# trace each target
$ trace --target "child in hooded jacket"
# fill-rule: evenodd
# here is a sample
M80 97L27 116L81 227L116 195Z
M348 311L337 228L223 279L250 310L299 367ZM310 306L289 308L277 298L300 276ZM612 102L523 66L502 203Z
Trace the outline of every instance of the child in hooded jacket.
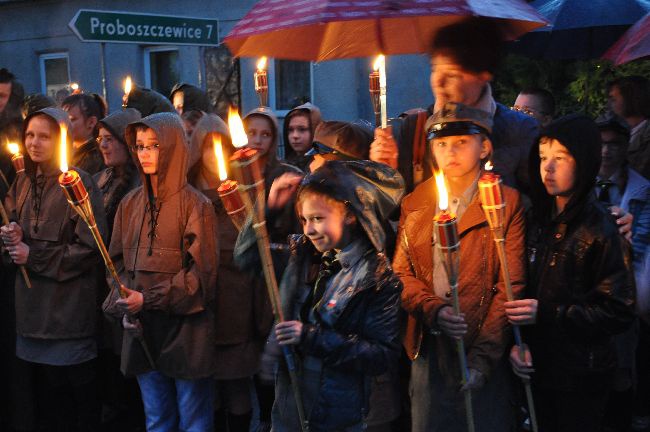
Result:
M115 285L104 303L104 312L121 320L124 327L121 367L123 373L137 377L143 400L148 431L209 431L213 429L213 413L215 358L214 341L214 305L218 256L216 219L212 203L187 183L188 151L181 119L174 113L157 113L127 126L126 139L136 156L136 164L142 178L142 186L130 192L119 205L114 222L114 228L109 252L115 263L127 296L120 299ZM145 339L154 364L148 361L139 338Z
M298 194L296 208L303 225L304 234L290 237L291 257L281 283L280 294L286 321L276 324L275 335L280 345L294 346L301 363L299 378L306 418L312 431L361 431L367 409L371 378L395 367L399 353L399 327L398 322L400 282L393 274L384 250L384 232L380 223L396 207L403 192L403 178L387 166L366 161L330 161L305 178ZM276 397L273 409L273 431L301 431L295 396L291 388L286 366L281 362L276 378Z

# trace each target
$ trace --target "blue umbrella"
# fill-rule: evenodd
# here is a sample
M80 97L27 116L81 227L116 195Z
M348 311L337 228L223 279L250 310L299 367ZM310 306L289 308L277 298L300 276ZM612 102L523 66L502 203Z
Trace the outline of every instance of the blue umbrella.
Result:
M650 11L650 0L537 0L529 3L550 21L550 25L527 34L518 41L511 44L511 52L537 58L554 59L584 59L601 57L605 50L615 42L625 31L629 27Z

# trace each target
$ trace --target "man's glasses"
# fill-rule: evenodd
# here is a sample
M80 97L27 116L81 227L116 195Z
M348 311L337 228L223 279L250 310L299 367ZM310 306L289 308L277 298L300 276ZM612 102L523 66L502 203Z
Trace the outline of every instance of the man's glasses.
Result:
M515 105L509 108L512 109L510 110L521 112L527 115L532 117L536 114L535 110L532 109L528 107ZM543 112L539 111L537 113L541 115L547 115Z

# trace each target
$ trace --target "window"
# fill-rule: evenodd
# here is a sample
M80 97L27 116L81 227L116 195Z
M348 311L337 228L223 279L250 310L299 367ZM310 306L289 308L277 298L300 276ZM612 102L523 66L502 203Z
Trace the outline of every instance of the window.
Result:
M273 85L270 90L270 99L274 109L282 118L288 111L297 106L312 101L312 66L311 62L307 62L286 60L275 60L273 63Z
M57 99L57 92L62 90L67 92L70 81L68 53L50 53L40 55L39 59L41 79L41 92L53 98Z
M177 48L163 47L156 47L152 48L146 48L144 54L145 83L145 87L150 88L166 96L170 94L173 85L180 81L179 62L179 54Z

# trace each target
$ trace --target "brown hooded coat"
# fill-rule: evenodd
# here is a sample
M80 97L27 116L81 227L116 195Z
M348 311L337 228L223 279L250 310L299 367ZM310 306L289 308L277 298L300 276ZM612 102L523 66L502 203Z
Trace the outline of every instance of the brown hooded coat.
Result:
M56 156L47 163L40 166L42 175L37 176L37 165L25 154L26 174L17 177L5 201L6 209L10 218L18 223L23 230L23 240L30 248L26 266L33 288L27 288L23 278L19 276L15 278L16 298L16 329L20 336L43 339L67 339L88 337L95 335L97 318L96 296L98 272L104 272L99 251L88 227L69 204L58 182L59 172ZM101 194L91 177L83 171L77 170L87 190L100 232L106 238L106 223L103 210ZM46 108L27 117L24 123L25 128L34 115L46 115L58 123L70 126L67 114L58 108Z
M124 285L143 293L144 300L143 309L138 315L143 327L144 337L152 354L157 370L167 376L182 379L196 379L211 376L215 371L214 344L206 342L214 340L214 306L218 252L215 214L211 202L187 183L188 151L180 118L174 113L157 113L127 127L126 138L130 148L135 144L136 126L144 125L155 131L159 144L158 173L158 193L153 207L149 202L152 194L149 176L145 175L136 156L136 163L144 185L129 193L123 200L117 210L110 250ZM125 331L123 339L122 360L122 372L131 375L144 373L151 370L139 343L130 333ZM123 314L114 306L119 294L114 288L104 303L105 312L121 320Z
M216 379L233 379L251 376L259 370L260 357L273 322L273 317L271 307L263 280L242 272L233 262L233 250L239 233L224 208L215 188L201 192L213 202L217 217L219 229L219 248L220 256L217 281L215 341L217 353ZM221 134L226 161L229 156L229 133L226 124L214 114L207 114L196 124L190 145L190 183L196 186L198 174L200 170L202 152L207 142L212 147L212 140L205 140L208 135L215 132Z

